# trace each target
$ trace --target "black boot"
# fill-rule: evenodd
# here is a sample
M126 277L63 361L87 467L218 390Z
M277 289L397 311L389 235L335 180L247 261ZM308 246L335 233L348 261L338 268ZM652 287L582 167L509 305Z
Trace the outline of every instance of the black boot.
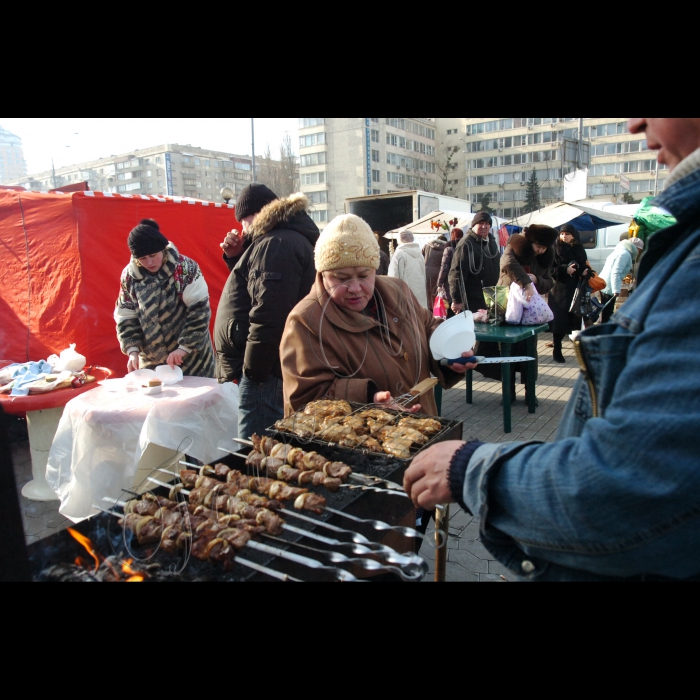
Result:
M553 341L553 360L557 363L565 363L565 359L563 356L562 349L563 335L559 334L554 334Z

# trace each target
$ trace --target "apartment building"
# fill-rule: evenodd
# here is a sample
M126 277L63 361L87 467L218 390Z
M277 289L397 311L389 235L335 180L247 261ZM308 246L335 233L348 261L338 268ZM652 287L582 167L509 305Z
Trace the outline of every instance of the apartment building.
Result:
M8 184L13 179L25 176L27 172L26 163L24 158L21 139L17 136L9 131L0 127L0 184Z
M518 217L525 205L526 184L534 168L540 186L542 205L554 203L564 199L564 178L574 172L579 164L589 168L587 190L589 198L621 203L626 192L637 200L661 191L668 172L666 166L660 166L657 173L656 152L650 151L643 136L629 134L627 127L627 118L584 118L582 146L579 153L579 118L437 118L438 142L443 147L454 151L452 163L456 165L449 180L450 190L445 194L467 198L477 205L488 198L489 206L502 218Z
M300 189L312 200L313 210L309 213L321 229L336 216L343 213L345 198L417 189L433 192L436 187L436 126L434 118L299 118Z
M229 187L237 194L252 181L252 160L250 156L243 156L178 144L167 144L119 155L16 178L10 184L18 184L35 191L48 191L56 188L87 181L91 190L115 193L178 196L219 202L221 188Z

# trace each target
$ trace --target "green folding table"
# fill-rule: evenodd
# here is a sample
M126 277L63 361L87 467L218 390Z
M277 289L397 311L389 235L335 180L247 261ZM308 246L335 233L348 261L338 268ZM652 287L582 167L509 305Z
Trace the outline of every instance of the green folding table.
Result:
M476 341L498 343L501 357L510 357L513 344L526 340L526 356L536 357L537 337L540 333L549 332L549 325L531 326L497 326L489 324L475 323ZM511 364L501 364L502 374L503 418L505 434L512 432L511 407L512 403L511 390ZM529 413L534 414L536 410L536 362L527 362L527 371L526 382ZM473 370L469 370L466 377L467 393L467 404L473 404Z

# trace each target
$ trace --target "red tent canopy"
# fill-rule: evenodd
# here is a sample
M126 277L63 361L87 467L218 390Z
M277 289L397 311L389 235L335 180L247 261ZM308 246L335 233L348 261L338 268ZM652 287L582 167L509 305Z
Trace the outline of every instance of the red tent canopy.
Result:
M42 360L75 342L77 351L86 356L88 363L111 368L118 377L125 373L127 359L119 349L113 315L121 273L131 258L126 239L132 228L145 218L156 220L165 236L185 255L198 262L209 287L213 322L221 294L229 273L222 259L220 244L227 232L240 226L230 205L167 197L105 195L98 192L85 192L49 194L0 190L0 358L20 362Z

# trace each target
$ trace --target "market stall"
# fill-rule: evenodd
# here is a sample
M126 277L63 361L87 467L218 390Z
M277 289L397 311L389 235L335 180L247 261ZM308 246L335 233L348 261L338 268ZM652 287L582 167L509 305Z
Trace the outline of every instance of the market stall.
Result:
M199 265L209 288L211 307L215 310L229 272L221 257L220 243L225 233L239 227L232 205L160 196L104 194L100 192L44 193L0 190L0 244L3 260L0 290L0 356L14 362L40 361L74 343L91 364L109 368L119 377L126 372L126 360L118 347L113 312L119 290L120 276L130 257L126 242L130 230L144 218L156 219L164 233L183 255L193 258Z

